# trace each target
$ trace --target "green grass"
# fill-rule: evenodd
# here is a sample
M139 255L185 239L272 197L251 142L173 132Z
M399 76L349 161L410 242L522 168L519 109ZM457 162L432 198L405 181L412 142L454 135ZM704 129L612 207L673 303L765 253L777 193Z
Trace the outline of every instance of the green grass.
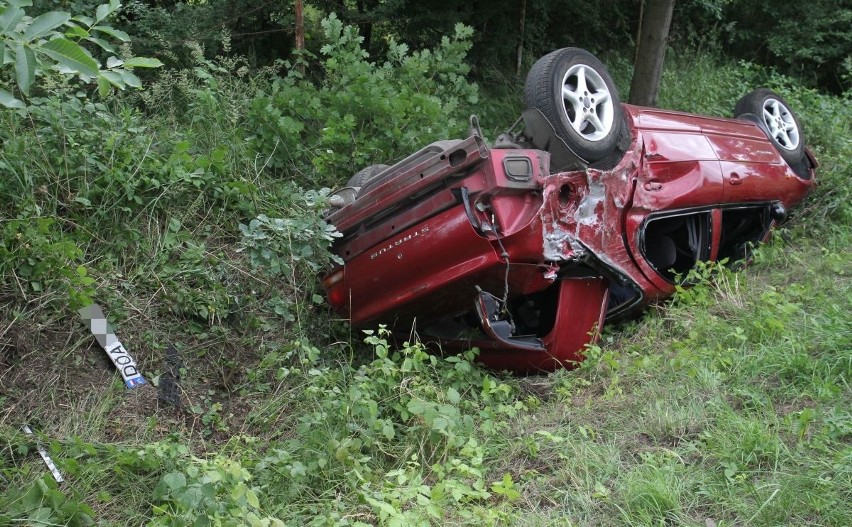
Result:
M798 238L799 247L777 242L761 251L759 263L738 275L723 275L712 285L698 287L672 305L655 310L640 325L609 336L612 341L578 371L556 374L553 385L565 410L551 414L555 427L533 415L529 422L562 438L537 455L548 457L540 465L552 467L572 458L566 469L570 475L583 474L581 479L564 477L554 486L559 469L537 474L530 484L534 492L556 487L575 501L557 500L559 512L548 511L538 523L547 524L547 518L564 515L577 524L652 525L669 522L700 525L710 518L718 525L775 525L779 524L844 525L852 520L851 427L852 322L847 314L852 306L852 290L849 282L852 260L847 254L831 253ZM805 281L790 284L790 275L805 274ZM617 454L601 458L599 449L613 449Z
M239 82L208 84L183 74L156 89L181 91L188 113L153 107L146 118L120 107L91 110L116 130L114 147L102 158L98 134L57 128L42 140L45 151L71 162L68 169L47 166L39 156L23 157L31 128L8 128L2 162L27 168L32 179L51 183L30 188L25 176L0 187L3 202L20 216L0 218L6 253L0 251L0 267L8 278L0 286L0 525L85 525L92 519L106 525L696 525L852 525L852 287L849 100L816 95L774 75L703 57L672 61L660 98L671 108L710 111L731 106L746 82L764 75L800 112L822 164L819 189L741 274L703 268L701 284L632 322L609 328L579 369L529 378L506 377L477 368L467 357L444 358L426 354L416 342L391 347L382 333L358 334L336 321L313 299L323 246L317 217L322 197L304 199L299 189L263 170L264 156L251 150L239 117L249 106ZM66 285L85 287L106 307L118 335L152 382L163 373L165 348L174 344L183 358L181 409L158 403L154 385L128 392L69 307ZM56 487L20 425L26 422L36 428L67 481ZM503 121L515 106L517 91L503 87L481 114ZM240 231L239 226L262 212L282 217L289 227L274 222ZM27 215L40 208L51 221L31 227ZM89 122L89 110L71 106L67 117ZM61 193L66 188L79 188L92 207ZM62 158L63 141L80 143L77 151ZM250 235L271 245L243 246ZM20 261L32 267L24 276Z

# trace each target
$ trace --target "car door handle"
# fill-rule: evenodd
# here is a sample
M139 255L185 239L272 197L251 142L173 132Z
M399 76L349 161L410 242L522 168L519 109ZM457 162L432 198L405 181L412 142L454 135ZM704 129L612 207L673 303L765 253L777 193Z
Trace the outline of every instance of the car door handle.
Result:
M662 184L657 181L651 180L653 181L646 182L644 185L644 189L647 191L658 191L662 188Z
M730 178L729 176L729 181L731 185L739 185L743 182L742 181L741 177L736 173L731 173Z

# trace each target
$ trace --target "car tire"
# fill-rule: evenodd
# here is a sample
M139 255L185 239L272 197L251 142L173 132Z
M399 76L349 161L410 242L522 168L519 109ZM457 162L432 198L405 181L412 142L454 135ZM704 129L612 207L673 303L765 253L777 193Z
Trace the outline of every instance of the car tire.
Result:
M349 179L346 185L348 187L362 187L369 181L388 168L388 165L380 164L374 164L376 165L371 165L361 170Z
M354 202L362 192L362 187L375 178L386 169L389 165L378 164L367 167L359 171L349 179L344 186L329 196L329 201L330 207L326 210L325 215L328 216L336 212L340 209Z
M617 148L623 123L623 112L617 89L605 66L590 52L578 48L563 48L540 58L529 71L525 82L524 101L527 108L537 110L548 121L556 135L560 137L571 150L584 161L590 163L604 158ZM538 145L551 143L547 138L532 137L533 143ZM528 123L528 129L537 129Z
M789 165L799 165L804 157L804 135L798 118L781 96L766 88L759 88L743 96L736 104L734 110L734 118L743 118L755 121L765 133L781 156Z

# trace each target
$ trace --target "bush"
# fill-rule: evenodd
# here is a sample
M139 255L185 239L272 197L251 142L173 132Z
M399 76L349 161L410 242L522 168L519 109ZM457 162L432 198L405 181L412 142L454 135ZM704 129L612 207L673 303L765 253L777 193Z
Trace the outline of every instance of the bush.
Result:
M469 70L464 60L470 44L471 29L458 25L452 38L445 37L436 49L411 52L405 44L390 42L386 61L380 65L369 62L356 28L344 25L333 15L322 22L327 43L322 49L322 61L308 64L316 69L317 79L303 76L298 68L291 69L287 76L274 82L267 93L259 94L252 102L249 118L254 122L256 132L252 142L255 148L269 158L269 166L304 185L333 185L341 183L360 168L372 163L385 162L406 154L433 141L463 134L465 106L477 102L478 88L464 79Z

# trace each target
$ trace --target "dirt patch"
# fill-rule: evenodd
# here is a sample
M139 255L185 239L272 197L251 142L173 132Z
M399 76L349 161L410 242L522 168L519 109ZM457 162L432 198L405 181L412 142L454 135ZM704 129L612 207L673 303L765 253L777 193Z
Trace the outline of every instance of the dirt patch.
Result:
M227 440L245 426L246 417L252 410L251 403L240 396L240 385L245 382L245 371L256 366L260 359L256 350L237 346L228 336L188 330L186 322L167 317L151 317L138 315L123 320L116 330L117 335L139 367L149 384L132 389L126 388L120 375L104 351L78 319L36 323L19 317L0 329L0 424L16 428L27 422L47 435L58 439L76 436L88 441L124 442L151 441L175 432L200 439L201 448ZM164 347L170 344L182 350L182 378L178 387L181 405L175 406L158 399L157 377L168 368Z

